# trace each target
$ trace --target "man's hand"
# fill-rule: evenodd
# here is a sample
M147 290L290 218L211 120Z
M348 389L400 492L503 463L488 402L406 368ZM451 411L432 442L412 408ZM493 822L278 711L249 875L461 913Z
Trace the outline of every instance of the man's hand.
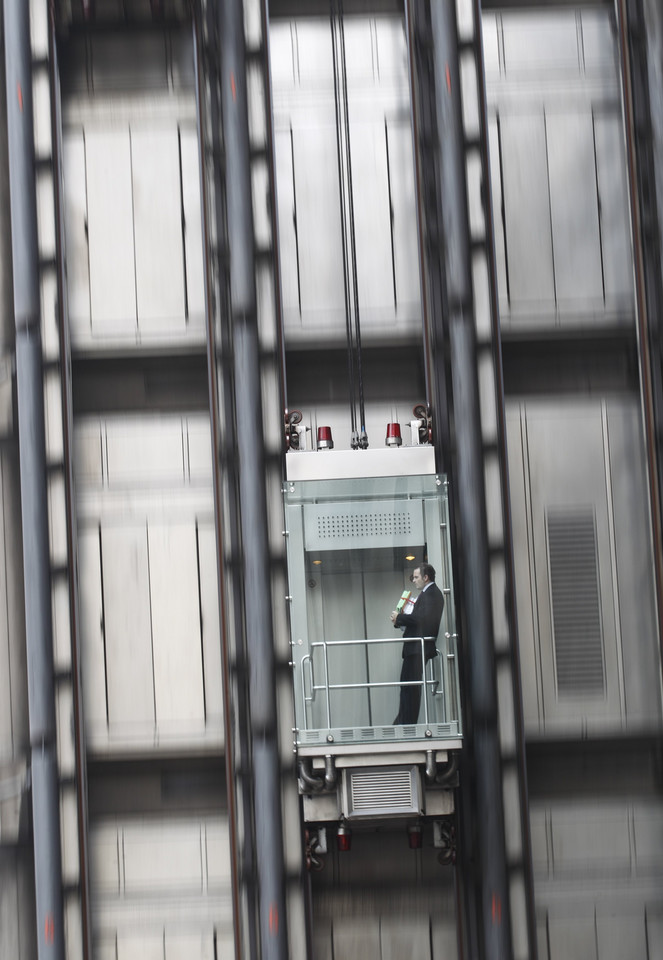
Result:
M392 623L395 623L395 621L399 613L395 610L391 612L390 617Z

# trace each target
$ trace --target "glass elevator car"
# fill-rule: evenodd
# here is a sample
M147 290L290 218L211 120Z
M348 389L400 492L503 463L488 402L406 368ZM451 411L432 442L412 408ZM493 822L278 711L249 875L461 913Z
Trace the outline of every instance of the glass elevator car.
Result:
M340 810L333 806L330 817L359 815L345 780L367 775L367 767L373 768L381 785L387 770L388 792L402 790L397 777L405 778L405 814L424 813L424 795L415 766L427 766L428 779L434 783L434 771L449 762L449 753L462 745L449 522L448 484L444 475L410 472L433 458L431 447L400 451L355 451L293 453L288 456L289 477L284 486L288 558L292 659L296 714L295 743L304 774L303 792L320 783L315 770L325 770L327 788L333 790L342 779ZM400 605L412 603L418 595L410 576L424 562L435 568L435 582L444 595L444 606L433 657L426 661L422 677L406 683L422 688L419 715L415 723L396 723L400 699L403 629L392 624L390 613ZM368 811L378 815L398 814L391 797L379 798L384 789L369 789ZM349 463L370 473L386 466L398 470L391 476L333 476L350 471ZM425 637L413 640L424 648Z
M302 753L323 743L327 753L338 753L349 746L371 744L376 750L399 741L425 740L436 746L460 735L454 620L449 547L447 485L443 476L411 476L289 482L286 486L286 498L293 660L296 696L297 744ZM446 602L436 643L437 655L426 662L419 717L415 724L392 726L392 718L398 713L400 664L403 644L402 628L394 628L389 616L406 592L417 595L410 581L412 571L425 561L432 564Z

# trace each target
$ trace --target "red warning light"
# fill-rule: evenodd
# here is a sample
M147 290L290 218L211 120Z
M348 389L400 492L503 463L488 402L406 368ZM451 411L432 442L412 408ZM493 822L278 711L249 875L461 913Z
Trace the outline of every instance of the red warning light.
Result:
M400 446L402 443L401 428L399 423L392 422L387 424L387 430L385 444L388 446Z
M350 829L344 825L340 824L337 831L337 847L339 851L346 852L351 849L352 837L352 833Z
M420 849L422 846L422 828L420 824L409 825L407 829L408 835L408 841L410 849Z
M329 426L319 426L317 432L317 446L318 450L323 449L333 449L334 444L333 443L331 427Z

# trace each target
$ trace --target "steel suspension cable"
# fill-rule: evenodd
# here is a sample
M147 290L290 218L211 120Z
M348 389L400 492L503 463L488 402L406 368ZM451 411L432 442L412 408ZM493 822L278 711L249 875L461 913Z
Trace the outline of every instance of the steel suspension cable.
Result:
M342 124L340 113L340 96L337 60L337 47L338 43L336 27L337 12L335 0L330 0L330 21L332 44L332 54L334 89L335 119L337 154L342 250L347 353L350 396L351 446L355 449L359 444L359 437L357 429L357 390L355 372L354 345L351 310L350 291L350 281L348 269L345 178L343 162ZM349 150L349 142L345 148Z
M348 187L348 202L351 250L352 277L354 300L355 343L359 393L359 407L361 427L359 446L363 448L368 447L368 439L365 426L365 419L360 318L358 287L355 223L354 209L352 168L350 144L349 105L347 77L346 50L345 46L343 0L339 0L339 20L344 112L346 144L346 160Z

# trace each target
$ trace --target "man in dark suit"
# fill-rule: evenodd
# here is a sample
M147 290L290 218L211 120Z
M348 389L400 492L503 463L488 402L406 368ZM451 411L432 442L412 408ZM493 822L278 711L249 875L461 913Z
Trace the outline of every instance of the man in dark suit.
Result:
M414 609L409 613L391 611L391 620L396 628L404 627L403 661L400 679L402 683L423 680L422 646L420 638L425 638L423 654L426 662L437 655L436 642L443 610L444 602L443 594L435 583L435 570L428 562L413 570L412 582L421 592L414 603ZM399 710L393 724L415 724L418 718L421 698L421 685L401 686Z

